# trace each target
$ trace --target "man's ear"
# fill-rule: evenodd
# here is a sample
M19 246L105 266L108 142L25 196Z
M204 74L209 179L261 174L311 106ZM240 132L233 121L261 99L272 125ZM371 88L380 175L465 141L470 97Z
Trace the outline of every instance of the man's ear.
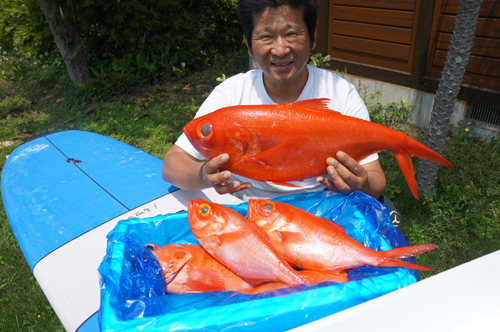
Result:
M244 40L247 47L248 53L250 57L253 57L253 55L250 47L249 46L248 41L245 35L243 35Z
M314 33L314 40L313 44L311 48L311 51L315 49L316 48L317 32L317 28Z

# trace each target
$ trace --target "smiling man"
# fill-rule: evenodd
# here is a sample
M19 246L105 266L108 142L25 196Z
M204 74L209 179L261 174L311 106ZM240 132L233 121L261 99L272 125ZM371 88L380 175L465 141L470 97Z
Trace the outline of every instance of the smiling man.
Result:
M353 85L331 72L308 65L308 61L315 46L316 32L317 5L314 0L239 0L238 13L249 55L253 57L259 69L236 75L228 79L216 87L197 112L196 118L224 107L239 105L259 105L279 104L315 98L330 98L328 107L343 114L369 120L367 109ZM182 189L199 189L213 186L220 194L232 192L245 201L251 198L270 198L286 194L315 191L327 189L338 192L346 193L359 190L378 199L386 186L385 177L376 154L358 162L339 150L335 158L327 158L325 165L325 175L293 183L300 187L283 186L251 180L226 171L218 171L230 157L225 153L205 162L183 133L174 145L165 155L163 166L163 179L168 182Z

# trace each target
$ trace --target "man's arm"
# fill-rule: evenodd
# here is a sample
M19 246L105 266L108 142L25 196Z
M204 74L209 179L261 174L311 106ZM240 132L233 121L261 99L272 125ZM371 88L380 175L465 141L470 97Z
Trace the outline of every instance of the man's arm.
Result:
M179 188L187 190L200 189L207 188L213 186L219 194L223 194L242 190L251 187L250 183L229 182L232 173L228 171L219 172L219 168L223 166L228 161L229 157L227 154L220 155L206 162L196 159L179 146L175 145L165 155L162 168L162 176L163 180Z
M338 160L331 158L327 158L327 169L330 179L321 176L316 179L330 190L342 193L348 193L357 190L378 199L383 192L386 186L386 181L384 173L378 160L373 161L366 164L362 165L345 153L339 151L336 156Z

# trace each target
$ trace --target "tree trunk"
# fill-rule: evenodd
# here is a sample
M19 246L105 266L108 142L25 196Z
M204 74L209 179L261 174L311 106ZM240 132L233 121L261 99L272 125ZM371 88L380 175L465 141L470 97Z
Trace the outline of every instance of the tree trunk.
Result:
M78 83L82 83L90 78L90 74L85 53L81 45L81 41L78 30L71 17L69 17L64 21L63 38L61 38L60 29L56 22L62 19L59 11L56 10L54 19L52 22L47 15L47 7L52 0L38 0L41 6L59 50L64 60L71 80Z
M435 98L425 145L439 154L443 151L451 117L466 67L473 43L480 7L483 0L460 0L450 47L449 48L444 66ZM433 192L437 176L439 164L426 160L422 160L420 166L417 180L417 184L420 193L425 192L429 193Z

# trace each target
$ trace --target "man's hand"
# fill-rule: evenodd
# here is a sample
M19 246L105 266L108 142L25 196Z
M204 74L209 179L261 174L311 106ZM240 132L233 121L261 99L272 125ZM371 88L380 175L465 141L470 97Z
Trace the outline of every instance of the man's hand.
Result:
M220 194L224 194L238 191L250 188L252 185L248 182L240 184L241 183L237 181L231 182L230 180L232 175L230 171L225 171L219 172L219 168L220 168L229 160L229 156L226 154L222 154L206 162L201 166L199 174L201 180L208 186L213 187Z
M364 167L360 165L357 161L342 151L338 151L336 156L338 160L330 157L326 160L327 164L327 172L330 177L330 179L321 176L316 179L316 181L323 184L327 188L332 191L342 193L349 193L359 189L361 192L368 179L368 173Z

